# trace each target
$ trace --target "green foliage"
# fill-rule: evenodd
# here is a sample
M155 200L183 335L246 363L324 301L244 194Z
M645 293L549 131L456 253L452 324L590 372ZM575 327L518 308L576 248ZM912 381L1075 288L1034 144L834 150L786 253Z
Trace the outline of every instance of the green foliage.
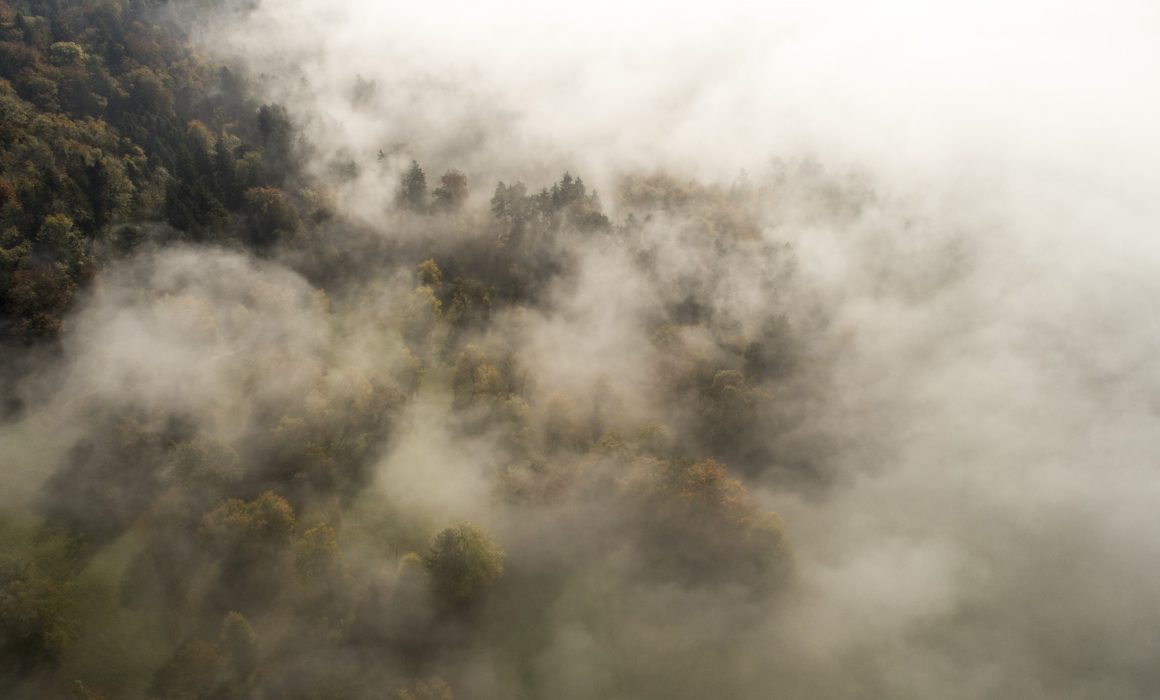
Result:
M27 339L41 339L54 336L62 327L64 313L72 304L77 288L76 283L65 264L57 263L23 267L12 274L5 296L5 307L14 319L13 327L17 336Z
M366 376L357 373L325 381L291 414L282 416L266 436L272 464L284 484L345 499L351 498L368 483L374 450L390 431L395 413L406 397L390 378L379 375Z
M397 199L400 206L409 210L419 212L424 211L427 206L427 185L425 173L416 161L412 161L410 166L402 177Z
M441 271L434 260L429 258L421 263L418 268L418 274L421 284L429 287L436 291L442 286L443 280L443 276Z
M461 408L470 405L481 399L501 399L511 391L511 375L504 372L499 362L492 358L487 357L477 345L468 345L459 355L454 365L452 379L452 389L456 405Z
M502 573L505 554L489 535L476 525L469 523L462 523L444 529L437 534L423 557L423 564L431 578L433 591L438 599L447 605L455 606L467 605L479 599L487 589Z
M346 564L342 556L334 530L327 524L323 523L304 532L294 545L295 567L297 578L302 591L301 610L311 621L315 630L338 631L349 623L350 607L349 587L351 582Z
M78 409L80 434L43 487L37 507L48 531L66 532L71 554L57 567L33 557L0 564L0 659L5 674L42 673L56 688L69 688L74 638L91 647L105 640L92 630L108 621L130 631L138 619L156 621L155 657L123 660L156 698L347 697L365 683L350 671L372 669L375 698L482 640L509 634L542 642L549 631L543 611L601 578L592 615L617 608L604 594L615 586L648 583L684 590L767 592L789 576L793 560L781 518L762 509L722 461L746 474L748 447L763 442L774 383L792 368L784 323L743 329L697 285L684 298L663 299L647 322L655 341L641 348L653 362L641 396L623 397L607 387L539 386L538 359L519 345L528 318L561 312L553 303L577 266L577 246L622 245L642 278L663 274L639 239L651 216L671 216L722 248L753 237L754 224L735 193L656 175L625 181L622 196L641 218L613 228L596 193L569 173L538 191L499 182L489 203L471 201L465 174L447 170L433 191L416 160L401 176L396 223L425 233L387 242L336 221L338 199L300 168L303 145L285 108L251 101L243 76L202 62L150 3L0 3L0 342L53 340L78 298L113 257L198 240L270 257L290 266L330 302L310 306L310 328L324 349L315 352L280 334L248 359L224 343L256 324L270 291L258 283L224 304L166 292L156 307L157 322L193 316L186 338L212 337L197 360L226 367L243 400L168 414L164 400ZM513 567L490 534L466 522L439 531L423 555L399 554L423 545L435 518L408 489L367 488L432 427L455 448L481 452L475 472L529 528L511 539ZM98 623L76 612L101 605L77 597L75 583L98 562L121 587ZM417 285L368 313L358 294L377 285L387 264ZM436 452L414 462L411 486L448 494ZM405 700L448 700L452 690L437 677L398 690ZM77 697L123 690L104 683L120 666L76 685ZM400 452L392 442L397 425L406 429Z
M460 330L484 326L490 318L493 304L491 291L478 281L457 278L449 286L448 295L450 299L446 309L445 316L453 328Z
M562 448L573 450L581 449L589 437L586 432L578 416L578 410L573 400L565 394L557 392L550 395L545 399L541 423L545 442L549 451Z
M623 485L628 495L641 504L641 512L647 514L641 526L658 565L679 575L692 575L702 579L724 576L759 589L774 587L782 583L792 570L792 555L781 519L776 514L759 510L741 482L729 476L723 465L712 459L689 463L645 458L635 461Z
M149 507L164 485L163 474L167 447L183 437L181 426L135 410L110 410L103 413L94 413L90 418L93 434L77 442L68 453L64 461L44 486L42 493L42 510L49 524L71 533L87 542L89 547L100 547L120 534Z
M306 581L318 581L332 576L334 572L342 567L337 540L333 529L324 523L305 531L294 546L296 570L300 578Z
M265 557L280 550L289 544L296 520L294 510L285 499L268 490L249 501L230 499L209 513L203 518L199 532L211 548L223 554L226 558L246 562Z
M430 285L420 285L405 300L402 313L403 333L404 338L413 346L423 349L442 315L442 304Z
M245 82L232 72L192 60L176 26L143 3L18 3L0 17L12 12L15 21L0 23L0 303L0 339L45 340L57 335L78 291L88 283L99 246L114 227L134 219L162 219L196 240L222 237L231 218L245 218L246 242L261 250L295 233L299 225L298 205L282 189L284 182L297 174L291 121L280 105L255 105L246 95ZM41 233L52 217L67 217L83 248ZM104 250L116 254L118 245Z
M218 646L229 665L232 672L236 677L244 679L254 671L258 657L258 638L248 620L242 614L232 610L225 618L222 623L218 641Z
M237 483L241 476L238 452L226 444L202 437L192 441L180 443L172 448L172 458L174 471L183 488L189 490L208 490L219 491Z
M493 214L498 218L507 221L510 227L507 238L518 240L529 230L539 233L553 232L563 229L573 229L581 231L593 231L610 228L610 222L603 213L599 197L596 192L588 192L582 180L565 173L561 180L533 195L528 195L526 186L522 182L509 186L500 181L491 200Z
M247 189L244 194L245 206L251 243L258 248L267 248L296 232L300 224L297 211L283 192L271 186Z
M704 399L702 403L703 424L708 442L718 452L726 448L728 441L737 439L738 435L751 428L755 409L760 403L757 391L748 385L742 373L736 370L719 370L713 377L711 384L704 393Z
M60 66L75 65L83 63L86 58L85 50L79 44L72 42L61 41L53 44L47 49L47 57L50 63L55 66Z
M505 219L510 223L513 228L521 227L531 212L531 202L526 194L526 186L522 183L516 183L510 186L501 181L497 184L494 194L490 201L492 213L496 218Z
M257 126L260 142L265 151L265 163L268 169L266 173L271 184L280 185L286 173L293 172L292 146L293 127L285 108L279 105L262 105L257 111Z
M37 234L34 245L34 254L63 265L72 272L79 271L85 261L85 246L84 241L76 229L72 220L67 215L55 214L46 217Z
M76 634L76 613L71 584L46 575L35 563L6 557L0 560L0 679L11 678L16 674L27 673L39 667L57 665Z

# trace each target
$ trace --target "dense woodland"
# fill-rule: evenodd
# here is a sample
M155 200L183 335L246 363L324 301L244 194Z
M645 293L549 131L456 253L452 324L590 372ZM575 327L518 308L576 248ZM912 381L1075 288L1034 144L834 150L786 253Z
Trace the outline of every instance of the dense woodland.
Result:
M359 167L395 167L397 187L384 195L383 225L417 233L392 238L345 219L326 183L303 166L312 154L287 108L258 100L241 68L216 64L190 47L173 7L153 0L0 1L0 342L19 372L6 378L5 421L15 424L51 403L20 384L101 345L102 308L139 310L174 337L172 349L224 369L230 385L218 393L93 387L69 396L61 459L36 468L32 502L0 512L0 684L11 698L461 698L549 696L551 671L535 660L566 620L581 621L610 652L601 685L608 697L746 697L743 673L729 666L731 644L743 644L747 600L772 606L793 582L793 557L785 523L745 487L745 477L775 469L787 480L819 478L818 452L806 446L804 389L814 364L777 302L745 315L730 311L729 279L754 259L781 261L750 282L770 294L792 276L791 256L759 238L758 184L703 185L658 173L626 177L614 193L618 216L608 216L601 196L571 172L548 184L473 182L452 163L428 171L416 160L370 159ZM528 327L560 304L558 289L580 284L592 250L607 251L659 299L645 318L644 373L625 385L548 382L527 358ZM487 507L457 514L416 505L378 474L386 454L430 427L433 410L443 431L435 439L482 453ZM706 600L730 601L733 627L683 645L682 625L695 625ZM869 195L856 188L820 183L803 200L837 216ZM674 273L659 226L700 257ZM483 655L508 674L497 681L463 660ZM663 591L668 602L651 606L641 591ZM791 177L822 179L806 165ZM59 377L35 386L75 387ZM627 619L639 635L616 634Z

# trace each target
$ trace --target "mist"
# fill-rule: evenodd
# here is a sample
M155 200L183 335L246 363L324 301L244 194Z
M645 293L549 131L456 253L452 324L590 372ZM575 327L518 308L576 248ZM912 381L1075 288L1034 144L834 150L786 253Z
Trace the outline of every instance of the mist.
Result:
M298 234L255 248L223 238L171 243L161 237L110 263L70 310L58 343L12 386L20 410L0 428L10 492L0 502L13 543L42 520L47 531L81 532L64 565L94 609L59 662L60 676L116 697L188 697L197 642L229 659L230 615L242 616L258 660L228 676L234 697L559 698L1151 698L1160 693L1158 418L1160 414L1160 186L1152 172L1160 157L1160 10L1151 3L793 3L382 4L347 0L262 0L157 10L186 30L195 53L243 77L255 103L281 105L294 135L287 197L304 213ZM496 550L468 595L448 595L437 566L442 534L475 537ZM407 204L406 191L420 163L432 188L445 170L465 175L468 193L453 206ZM577 197L524 225L522 192L567 192L582 177ZM251 508L260 510L262 551L237 543ZM18 691L34 698L46 681L20 667ZM107 642L133 638L131 655Z

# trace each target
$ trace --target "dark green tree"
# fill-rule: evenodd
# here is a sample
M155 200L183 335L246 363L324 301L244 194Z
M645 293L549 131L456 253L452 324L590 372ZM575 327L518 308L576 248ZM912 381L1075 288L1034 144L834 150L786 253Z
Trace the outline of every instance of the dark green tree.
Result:
M423 211L427 205L427 185L425 173L414 159L409 168L403 175L398 196L398 202L403 208L413 211Z
M34 563L5 558L0 561L0 684L12 674L25 673L42 666L50 666L58 663L66 648L76 635L75 604L70 593L70 585L45 575Z
M454 607L468 605L476 601L503 572L504 552L485 531L472 523L462 523L444 529L437 534L423 558L423 564L431 578L432 588L437 600L446 605Z

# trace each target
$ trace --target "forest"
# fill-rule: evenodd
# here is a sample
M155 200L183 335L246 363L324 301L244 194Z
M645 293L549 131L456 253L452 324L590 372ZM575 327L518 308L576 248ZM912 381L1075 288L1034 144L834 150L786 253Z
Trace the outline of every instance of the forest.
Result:
M1093 292L1069 266L1098 247L1066 238L1075 188L977 190L965 168L944 192L926 182L790 148L735 170L687 167L687 132L639 140L665 113L709 109L704 162L728 160L732 106L719 73L697 99L658 88L652 113L608 112L592 94L633 101L618 76L647 60L650 38L615 61L559 21L561 49L510 35L518 56L488 39L482 52L462 42L471 21L427 23L413 10L311 0L0 0L0 697L26 699L462 699L1149 698L1160 686L1153 611L1148 515L1148 426L1147 341L1114 325L1121 298ZM1061 237L1041 245L1027 227L1041 221ZM573 79L581 108L549 87ZM1136 269L1109 253L1105 270Z
M772 601L793 577L793 554L782 518L756 501L735 474L770 460L766 430L792 432L797 417L774 415L769 396L800 372L788 323L773 307L755 328L742 327L709 298L727 273L718 261L763 245L745 208L755 192L682 182L661 173L624 181L619 196L633 212L617 223L604 213L600 196L570 172L544 187L499 182L480 193L456 168L431 179L416 160L403 166L382 217L415 234L392 241L342 219L321 180L303 167L310 148L282 106L256 99L243 74L198 53L164 2L7 2L0 7L2 258L0 329L8 362L6 421L18 421L59 395L63 432L57 462L3 514L4 559L0 565L0 672L13 697L306 698L451 698L460 682L459 657L481 647L501 656L526 695L541 695L534 655L551 629L555 605L602 605L593 575L613 587L680 587L686 595ZM558 281L584 276L593 249L612 249L642 282L668 273L648 229L663 217L712 265L645 318L647 371L627 386L541 379L521 352ZM482 456L477 472L489 509L438 507L383 485L375 470L393 443L435 429ZM682 693L714 660L689 658L698 672L664 680L626 659L615 684L626 694ZM646 626L670 625L664 610L625 611ZM427 454L406 469L427 470Z

